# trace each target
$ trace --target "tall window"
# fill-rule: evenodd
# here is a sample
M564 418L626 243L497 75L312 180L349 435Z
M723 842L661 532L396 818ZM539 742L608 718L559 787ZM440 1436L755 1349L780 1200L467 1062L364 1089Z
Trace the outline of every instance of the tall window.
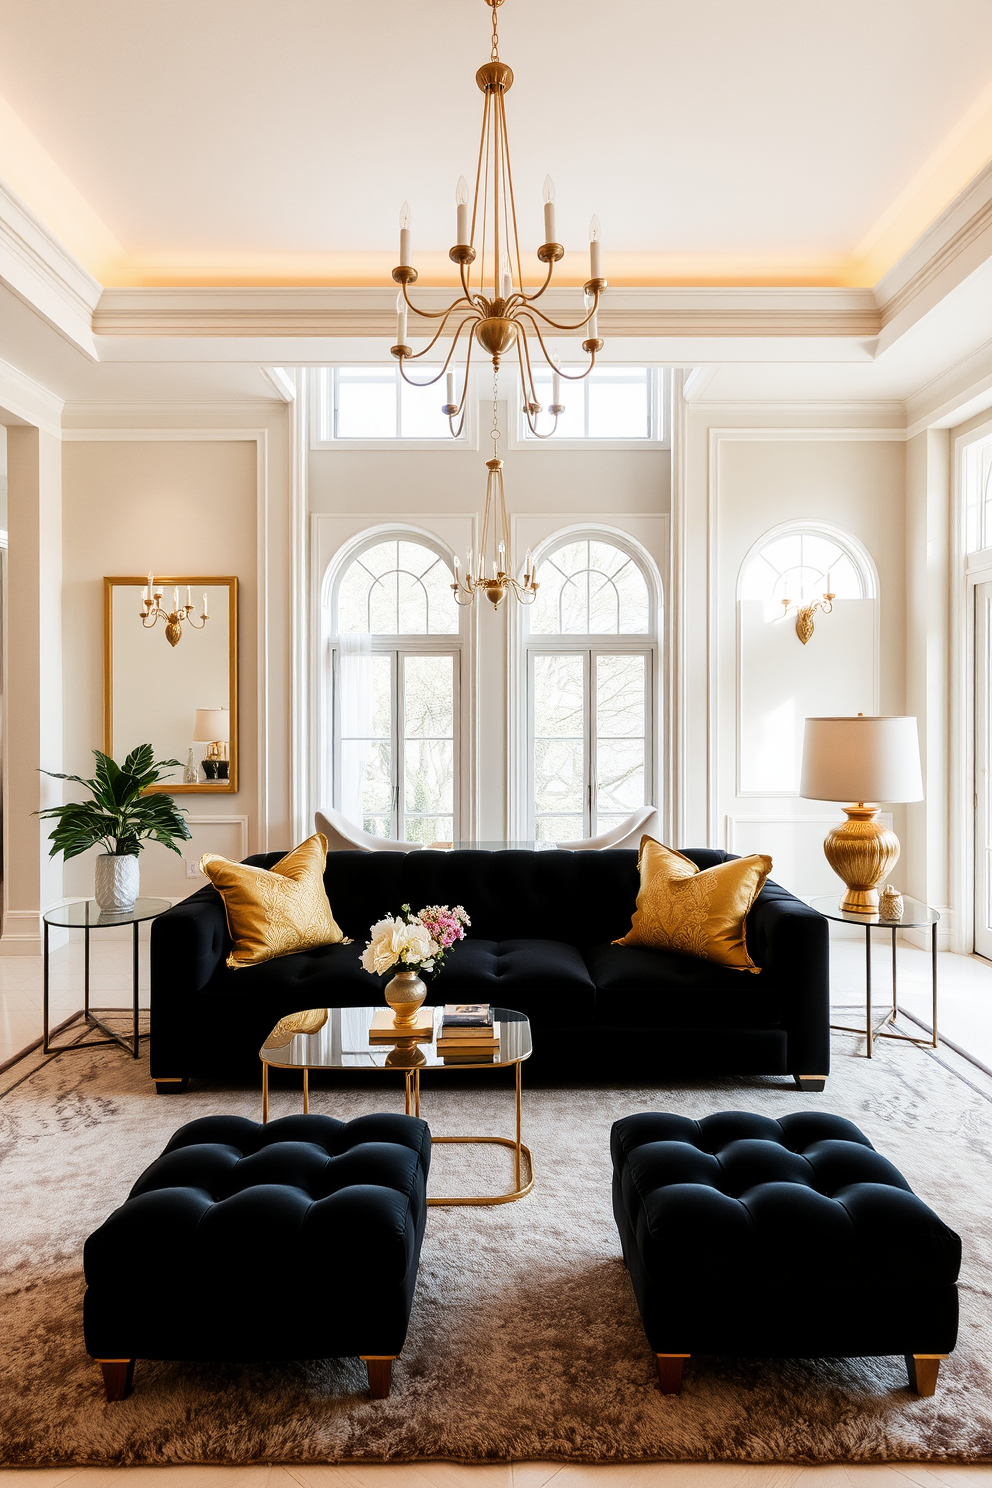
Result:
M381 441L452 442L448 418L440 411L445 400L443 380L426 386L415 386L402 379L397 366L371 365L321 368L316 370L312 443L316 449L343 443L377 443ZM418 365L416 379L421 385L437 375L440 367Z
M608 538L593 534L567 538L547 553L538 566L539 596L526 616L529 828L538 841L562 841L600 834L655 798L654 768L657 653L657 607L643 562L629 549Z
M561 398L566 411L559 417L552 440L581 440L662 442L665 434L663 403L664 376L661 369L642 366L607 366L598 367L581 381L561 380ZM553 402L552 369L544 365L534 368L535 387L539 401L545 408ZM525 420L521 415L521 433L525 441L534 439ZM562 370L574 375L578 368L567 367ZM547 416L541 416L542 428L547 422Z
M334 804L351 820L374 835L424 843L454 840L458 829L459 773L459 705L461 662L461 613L451 592L452 574L444 557L421 540L401 537L375 538L355 554L337 576L331 593L332 629L330 648Z

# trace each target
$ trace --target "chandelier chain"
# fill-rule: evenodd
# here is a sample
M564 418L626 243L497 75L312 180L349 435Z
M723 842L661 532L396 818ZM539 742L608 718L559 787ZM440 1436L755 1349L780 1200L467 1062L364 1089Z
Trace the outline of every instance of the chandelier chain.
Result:
M498 427L498 370L494 367L493 380L492 422L490 437L493 443L493 456L496 457L498 442L501 436Z
M498 6L492 3L492 34L491 61L499 61L498 46Z

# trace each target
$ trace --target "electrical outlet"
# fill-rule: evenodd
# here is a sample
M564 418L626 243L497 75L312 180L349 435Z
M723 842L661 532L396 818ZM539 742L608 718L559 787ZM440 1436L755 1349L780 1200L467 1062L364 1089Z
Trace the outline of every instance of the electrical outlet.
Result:
M198 860L184 860L186 867L186 877L189 879L197 879L203 876L200 871L198 865Z

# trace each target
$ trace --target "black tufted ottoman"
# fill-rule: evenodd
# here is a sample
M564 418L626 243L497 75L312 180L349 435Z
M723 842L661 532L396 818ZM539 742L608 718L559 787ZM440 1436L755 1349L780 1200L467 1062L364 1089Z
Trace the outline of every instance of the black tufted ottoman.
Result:
M391 1365L405 1341L424 1230L431 1139L426 1122L401 1115L373 1114L346 1123L321 1115L298 1115L262 1125L236 1116L205 1117L181 1127L134 1185L128 1198L85 1243L85 1348L102 1366L108 1401L122 1399L129 1393L135 1358L205 1361L250 1361L359 1356L367 1362L370 1393L379 1399L389 1394Z
M961 1256L961 1240L913 1193L905 1179L849 1120L823 1113L799 1113L776 1120L741 1112L726 1112L695 1121L675 1114L645 1113L617 1121L612 1128L613 1204L624 1255L649 1343L658 1357L659 1385L663 1393L678 1393L684 1360L694 1354L782 1357L837 1357L904 1354L912 1386L922 1395L933 1395L940 1361L954 1348L957 1330L957 1279Z

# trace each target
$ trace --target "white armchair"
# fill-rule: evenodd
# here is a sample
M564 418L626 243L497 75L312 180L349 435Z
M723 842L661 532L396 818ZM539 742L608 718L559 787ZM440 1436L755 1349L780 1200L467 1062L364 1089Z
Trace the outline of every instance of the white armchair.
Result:
M420 850L422 844L375 836L356 826L339 811L330 806L315 812L315 830L326 837L329 851L354 850L404 852Z
M555 847L564 850L600 850L609 848L638 847L643 834L656 835L660 830L660 819L655 806L645 806L603 834L592 838L558 842Z

